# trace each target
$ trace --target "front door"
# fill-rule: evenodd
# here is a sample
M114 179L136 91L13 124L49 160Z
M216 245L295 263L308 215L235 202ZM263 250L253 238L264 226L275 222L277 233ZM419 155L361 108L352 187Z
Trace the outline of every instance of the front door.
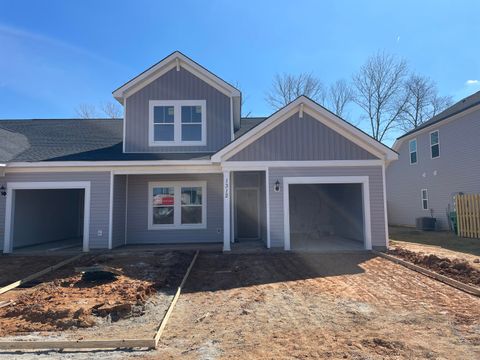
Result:
M235 205L236 211L236 238L239 240L251 240L260 238L259 204L259 193L258 188L237 188L236 193Z

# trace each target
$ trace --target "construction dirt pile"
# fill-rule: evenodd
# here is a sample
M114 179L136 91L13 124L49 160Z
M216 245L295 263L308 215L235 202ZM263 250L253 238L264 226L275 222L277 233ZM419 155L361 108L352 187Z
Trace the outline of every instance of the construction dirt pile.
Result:
M467 284L472 284L480 287L480 271L473 267L465 259L451 259L444 257L439 257L433 254L425 254L421 252L416 252L401 248L402 247L396 247L388 250L388 254L395 256L419 266L423 267L454 279Z
M0 308L0 336L17 335L33 332L55 331L79 328L88 328L100 324L116 322L123 319L142 316L145 311L145 305L150 296L169 287L178 286L179 281L191 259L191 254L151 253L147 256L133 255L117 256L101 255L82 264L88 266L104 264L118 270L120 273L109 279L102 278L93 280L75 271L73 266L59 269L56 277L47 279L42 283L30 288L16 289L4 295L8 295L11 304Z

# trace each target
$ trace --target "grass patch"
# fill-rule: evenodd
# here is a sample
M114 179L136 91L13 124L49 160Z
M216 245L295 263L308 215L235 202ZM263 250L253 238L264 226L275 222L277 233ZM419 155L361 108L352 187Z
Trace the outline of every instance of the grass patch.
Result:
M454 251L471 254L476 256L480 256L480 239L466 238L459 237L452 232L446 231L422 231L411 228L393 226L389 228L390 240L394 240L408 242L419 244L435 246Z

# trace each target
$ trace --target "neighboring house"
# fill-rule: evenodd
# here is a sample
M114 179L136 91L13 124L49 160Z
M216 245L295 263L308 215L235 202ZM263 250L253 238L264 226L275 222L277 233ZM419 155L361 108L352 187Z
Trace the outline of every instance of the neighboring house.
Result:
M175 52L114 91L113 96L124 106L124 120L14 120L0 122L1 187L7 196L0 196L0 244L5 252L62 239L66 247L76 240L84 251L138 244L222 243L225 251L230 250L231 242L256 241L264 246L288 249L385 248L387 239L384 165L398 157L393 151L306 97L302 96L267 118L241 119L241 95L238 90L179 52Z
M415 219L419 217L436 217L438 229L449 229L449 222L447 216L447 211L454 208L454 195L460 192L468 194L480 193L480 91L455 104L413 130L398 138L392 147L399 153L399 160L390 164L387 169L387 194L390 225L415 225Z

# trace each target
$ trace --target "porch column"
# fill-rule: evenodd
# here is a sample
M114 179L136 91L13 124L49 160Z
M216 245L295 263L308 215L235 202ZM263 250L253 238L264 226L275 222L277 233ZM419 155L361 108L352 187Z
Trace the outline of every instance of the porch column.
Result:
M231 194L230 171L223 171L223 200L224 204L223 209L223 215L224 221L223 232L224 236L223 241L223 251L231 251L230 244L231 230L230 226L231 208L230 204Z

